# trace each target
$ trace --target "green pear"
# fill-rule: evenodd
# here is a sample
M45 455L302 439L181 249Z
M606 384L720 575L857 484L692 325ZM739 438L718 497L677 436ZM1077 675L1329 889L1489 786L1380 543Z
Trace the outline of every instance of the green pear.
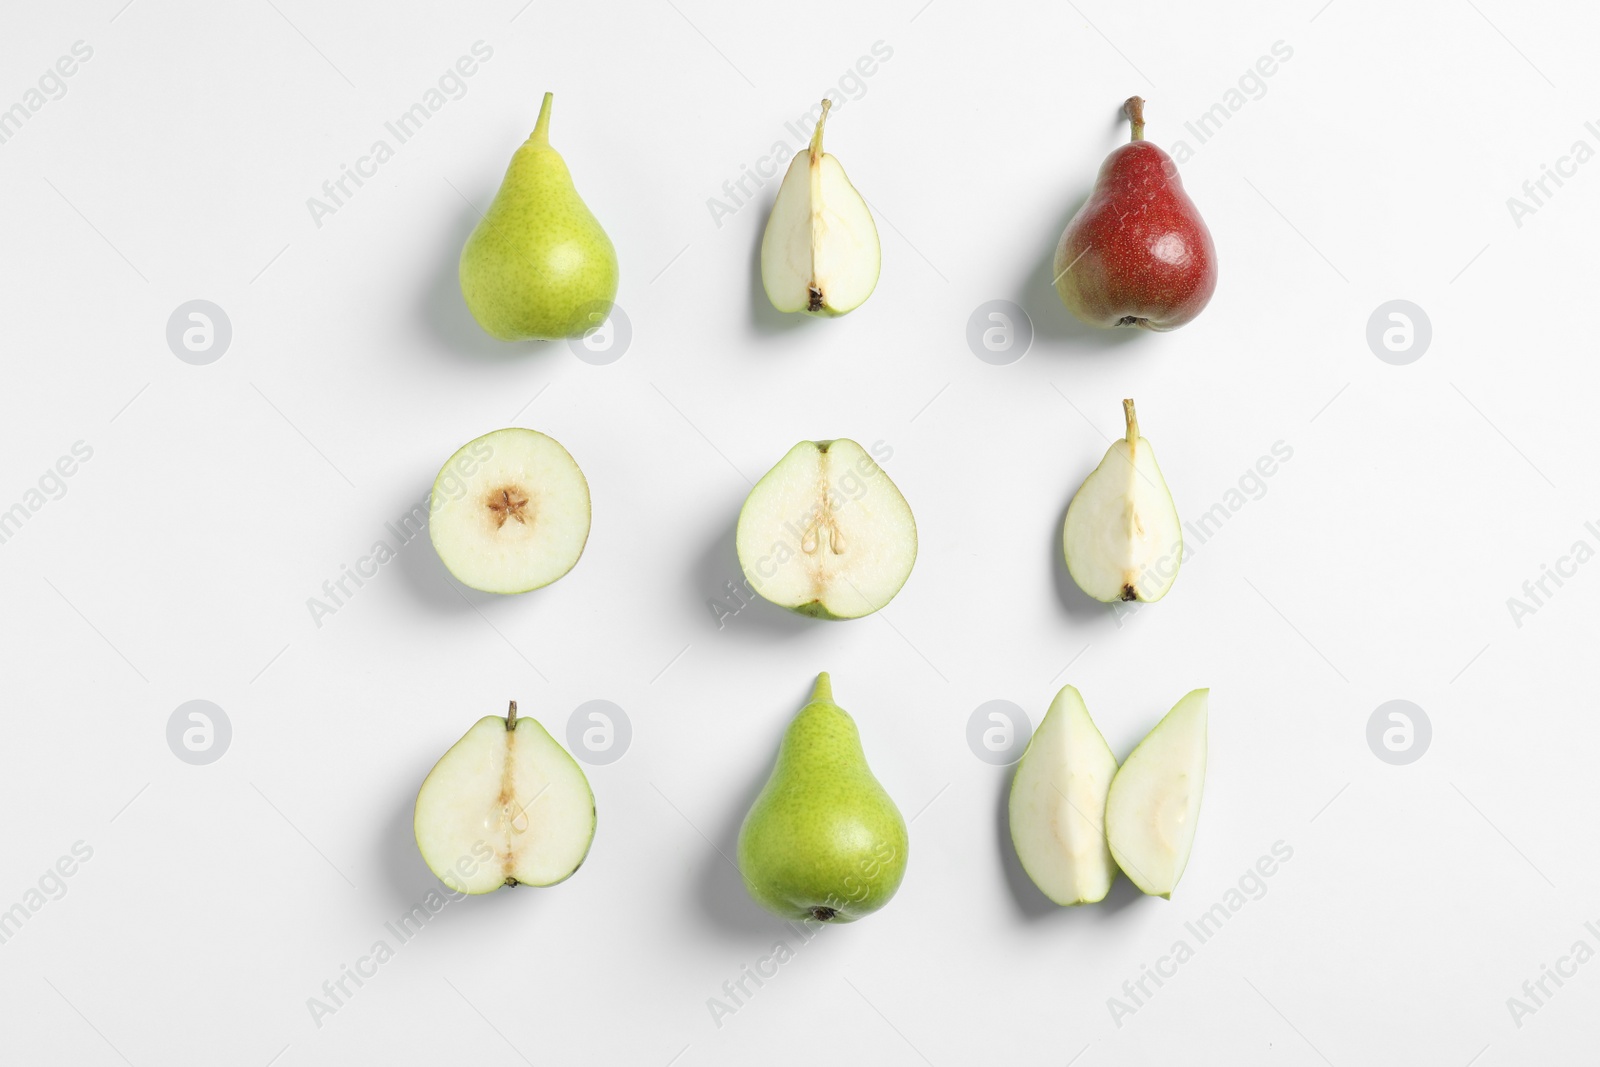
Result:
M578 194L563 158L549 145L548 130L553 94L546 92L534 131L515 153L493 202L466 242L459 261L459 281L468 308L484 330L501 341L577 337L606 320L618 289L618 262L612 242Z
M739 866L753 899L784 919L851 922L879 909L891 899L903 879L908 855L908 833L901 813L869 769L854 720L833 701L829 675L819 674L811 698L787 728L773 771L742 825L738 848Z

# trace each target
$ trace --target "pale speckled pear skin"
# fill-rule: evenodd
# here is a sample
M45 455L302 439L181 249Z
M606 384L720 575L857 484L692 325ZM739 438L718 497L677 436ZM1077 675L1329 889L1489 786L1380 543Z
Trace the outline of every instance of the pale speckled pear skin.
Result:
M618 289L618 263L613 243L576 191L566 164L547 139L552 95L546 94L535 131L514 155L495 198L465 244L459 262L459 281L468 308L485 331L500 340L549 340L580 335L605 320Z
M853 718L833 702L829 676L821 674L810 702L793 719L784 736L773 772L746 817L739 837L738 862L752 898L774 913L786 919L852 922L884 906L897 891L905 872L909 845L906 825L896 805L870 771Z

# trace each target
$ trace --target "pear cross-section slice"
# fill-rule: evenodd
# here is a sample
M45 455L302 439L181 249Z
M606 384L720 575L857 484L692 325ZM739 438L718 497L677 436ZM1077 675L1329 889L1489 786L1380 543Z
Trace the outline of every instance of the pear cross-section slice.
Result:
M585 859L593 837L596 820L594 798L582 769L534 718L517 718L516 702L511 702L508 717L483 717L440 759L419 789L414 812L414 831L418 847L429 868L452 889L469 894L483 894L507 885L551 886L571 875Z
M459 449L441 469L431 495L430 538L443 563L458 580L477 590L505 594L525 592L552 583L570 571L581 555L590 529L590 498L587 482L572 456L556 440L531 429L512 427L483 435Z
M849 439L799 442L755 485L741 509L736 532L736 550L749 586L767 600L802 614L831 619L858 618L880 609L897 593L910 574L917 552L916 525L908 504L888 476L859 444Z
M881 266L881 247L870 209L851 183L838 159L822 150L823 129L831 102L824 98L811 143L794 157L780 186L762 241L761 266L764 289L776 310L839 316L860 306L874 290Z
M1208 689L1195 689L1180 700L1129 755L1113 779L1106 804L1106 828L1109 847L1118 865L1143 892L1168 898L1185 870L1194 840L1205 779L1207 752Z
M1009 823L1013 843L1024 870L1043 893L1057 904L1072 905L1103 900L1116 874L1105 831L1105 810L1108 791L1117 769L1116 758L1093 721L1078 690L1069 685L1060 689L1017 766L1009 799Z
M1149 441L1140 436L1133 400L1125 399L1126 436L1111 444L1100 464L1085 480L1069 504L1063 528L1063 548L1067 567L1076 584L1089 596L1103 602L1160 600L1176 579L1183 552L1181 523Z

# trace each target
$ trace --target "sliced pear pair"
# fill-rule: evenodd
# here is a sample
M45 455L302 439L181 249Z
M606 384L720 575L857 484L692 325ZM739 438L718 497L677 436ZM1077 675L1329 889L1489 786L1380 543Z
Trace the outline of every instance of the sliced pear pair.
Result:
M1063 548L1068 570L1076 583L1088 596L1103 602L1159 600L1169 591L1177 575L1183 552L1181 523L1150 443L1140 435L1133 399L1123 400L1126 436L1114 442L1075 494L1069 506L1063 528Z
M1037 887L1056 904L1071 905L1103 901L1119 867L1144 893L1168 898L1183 874L1192 848L1205 777L1208 689L1197 689L1184 696L1144 738L1119 769L1114 754L1095 725L1079 692L1069 684L1060 690L1018 764L1009 799L1009 820L1013 844L1023 867Z

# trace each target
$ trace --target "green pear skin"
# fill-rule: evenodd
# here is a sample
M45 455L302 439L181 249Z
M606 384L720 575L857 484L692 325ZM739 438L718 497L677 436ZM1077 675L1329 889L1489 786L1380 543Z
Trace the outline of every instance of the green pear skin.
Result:
M829 675L819 674L810 700L793 719L781 743L775 767L743 823L738 844L739 867L754 900L785 919L850 923L883 907L896 892L904 876L908 855L908 833L900 811L869 769L854 719L833 701Z
M500 340L549 340L583 335L587 329L601 324L610 312L619 284L617 256L612 242L578 194L562 157L549 145L548 130L553 94L546 92L534 131L515 153L493 202L466 242L458 264L462 294L472 315L487 333Z

